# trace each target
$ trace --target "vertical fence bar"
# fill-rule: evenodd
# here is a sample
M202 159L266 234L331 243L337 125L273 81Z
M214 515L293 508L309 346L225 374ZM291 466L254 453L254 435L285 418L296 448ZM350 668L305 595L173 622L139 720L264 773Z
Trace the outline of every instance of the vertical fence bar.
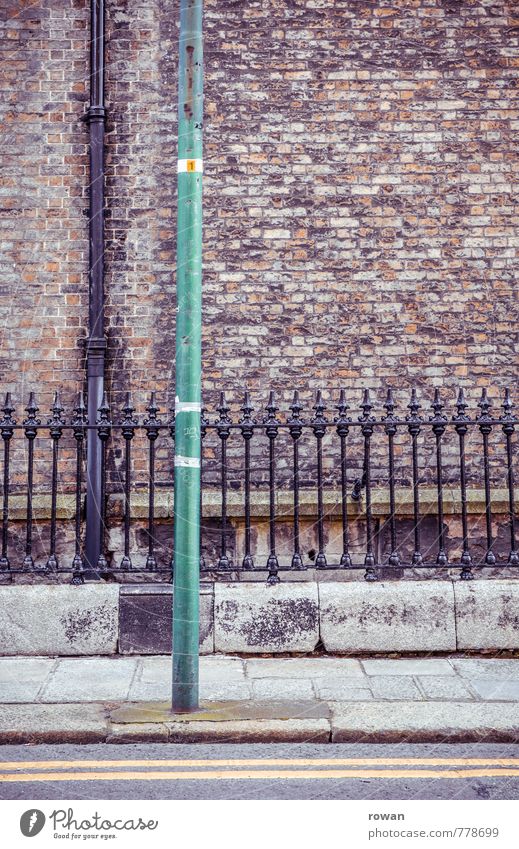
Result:
M57 488L58 484L58 463L59 441L63 432L63 427L65 423L62 418L62 414L64 409L60 401L59 393L56 392L53 405L51 410L52 415L48 422L52 444L52 466L51 489L51 514L50 537L50 549L49 556L46 563L46 569L53 570L58 568L58 561L56 553Z
M293 442L293 554L291 562L291 568L295 570L302 570L306 568L304 565L300 550L299 479L299 440L302 434L303 425L303 421L300 416L302 409L299 399L299 393L296 389L294 393L293 401L290 407L291 412L291 416L288 421L289 432Z
M417 400L416 390L413 386L411 393L411 397L410 404L406 407L411 411L405 420L408 422L408 431L412 438L412 466L413 488L413 521L414 549L412 559L412 566L419 566L423 564L423 559L421 551L420 532L419 480L418 459L418 451L417 438L421 430L422 419L419 414L420 405Z
M472 572L473 561L470 552L468 534L467 501L466 478L465 439L470 419L466 414L467 405L462 387L460 388L456 404L457 408L457 413L453 420L459 440L460 476L461 503L462 513L462 533L463 537L462 546L461 563L462 569L460 575L461 580L472 580L474 576Z
M100 503L96 509L100 524L99 541L99 554L97 564L97 568L100 573L106 572L108 565L104 552L105 546L106 512L106 485L107 463L107 444L110 437L112 427L109 416L109 407L106 393L103 393L101 404L97 411L96 425L94 429L94 434L100 443L101 468ZM87 513L88 511L88 498L87 500ZM88 522L87 524L87 534L88 532Z
M478 404L482 414L477 419L482 436L483 444L484 478L485 502L485 515L486 537L487 548L484 562L488 565L495 565L496 561L495 555L492 549L493 542L492 537L492 523L491 504L488 438L492 430L492 418L490 414L491 403L488 398L487 390L483 388L481 398Z
M514 482L512 448L512 435L514 432L517 421L512 412L513 408L509 389L506 389L503 405L502 428L506 438L507 472L507 481L509 512L510 546L510 552L507 565L511 567L515 567L519 566L519 553L517 548L517 544L515 528L515 503Z
M279 565L278 559L276 553L276 522L275 499L275 440L278 433L279 423L276 417L277 408L275 405L274 392L270 391L268 404L265 407L267 414L263 421L266 426L265 433L269 440L269 546L270 550L267 562L268 575L267 584L272 585L279 583L279 577L278 573Z
M352 419L347 415L348 407L346 400L344 390L341 390L338 406L338 415L335 419L337 433L340 439L341 461L341 507L342 529L342 544L343 550L340 562L340 567L347 568L352 566L351 557L349 551L349 543L347 497L347 461L346 438L349 432L349 425Z
M397 432L397 428L396 419L394 415L394 402L392 389L388 387L386 400L384 406L386 412L384 429L388 439L389 492L390 530L390 542L391 548L388 560L388 564L393 567L400 567L400 559L397 549L395 512L396 514L395 501L395 482L394 459L394 438Z
M254 568L254 563L251 551L251 520L250 487L251 482L250 475L250 442L253 434L254 426L254 421L252 417L253 409L250 402L250 396L248 391L245 391L244 403L241 409L243 414L240 424L241 433L244 440L244 460L245 464L244 495L244 503L245 537L244 541L245 549L242 564L242 569L246 570L250 570Z
M72 584L80 584L84 583L84 564L81 552L81 499L82 465L83 444L84 444L87 426L87 413L82 392L80 392L78 398L78 402L74 412L72 423L73 429L73 434L76 441L76 476L75 487L76 491L75 516L75 553L72 564Z
M37 435L37 429L41 422L36 416L39 409L36 404L34 393L31 391L26 409L28 415L23 424L25 437L28 441L27 489L27 499L26 516L27 520L26 535L25 556L23 562L23 569L34 569L34 561L32 555L33 503L34 452L34 441Z
M119 567L124 571L129 571L132 567L132 562L130 554L130 533L131 511L131 443L135 433L135 429L138 423L134 416L135 409L131 403L130 393L126 393L126 401L123 411L124 416L121 425L121 430L125 443L125 478L124 501L124 554Z
M444 514L443 505L443 489L442 480L443 476L442 465L442 437L446 427L447 419L443 414L443 405L440 398L439 389L436 387L432 406L433 416L429 418L436 441L436 472L438 520L438 551L436 561L436 565L440 567L444 567L448 565L448 559L445 547Z
M370 442L374 428L373 423L375 419L371 414L372 406L370 401L369 390L366 388L361 406L363 412L359 419L362 425L361 429L364 439L364 466L366 498L366 535L367 539L366 554L364 564L366 568L364 579L369 582L377 581L377 577L375 568L376 562L373 541L373 525L371 501L371 471Z
M150 400L146 410L147 416L143 422L149 444L148 453L149 487L148 512L148 550L146 562L146 570L154 572L157 568L157 562L154 549L155 533L154 523L155 515L155 464L156 442L159 434L160 422L157 416L159 409L156 403L156 394L153 390L150 396Z
M216 422L217 434L221 441L221 533L220 554L217 565L217 568L225 571L231 569L231 564L227 554L227 540L226 536L227 524L227 440L229 437L231 420L228 414L229 408L226 404L225 393L221 391L220 398L220 403L216 410L219 412L219 417Z
M12 415L15 409L12 404L11 393L7 393L5 399L4 405L2 409L3 414L3 418L0 424L2 438L4 443L3 472L3 482L2 525L2 549L0 561L0 571L10 571L10 562L8 556L8 536L9 514L9 489L10 467L10 442L13 435L16 422Z
M318 551L315 563L315 568L322 569L327 567L327 562L324 550L324 510L323 487L323 464L322 441L324 435L326 431L327 420L324 414L325 410L325 406L322 399L322 392L319 390L316 397L316 403L313 408L315 411L315 415L311 422L312 429L317 441L317 520L318 542Z

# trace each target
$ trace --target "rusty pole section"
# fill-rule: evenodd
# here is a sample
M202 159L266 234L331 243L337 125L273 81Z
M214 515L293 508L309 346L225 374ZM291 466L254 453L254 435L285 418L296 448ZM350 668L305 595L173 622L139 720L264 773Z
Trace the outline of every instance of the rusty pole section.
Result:
M104 124L105 118L104 95L104 0L91 0L90 89L90 104L85 116L89 129L90 142L89 149L90 168L89 181L89 333L86 348L87 391L88 399L87 415L89 424L95 424L103 396L106 341L104 327ZM102 538L102 444L95 429L89 429L87 437L87 490L86 513L86 545L85 558L87 568L96 569L101 554Z
M175 713L197 711L199 700L199 621L201 410L201 323L202 255L203 83L202 0L180 0L179 73L177 261L176 291L177 295L175 395L174 548L173 645L173 673L172 708Z

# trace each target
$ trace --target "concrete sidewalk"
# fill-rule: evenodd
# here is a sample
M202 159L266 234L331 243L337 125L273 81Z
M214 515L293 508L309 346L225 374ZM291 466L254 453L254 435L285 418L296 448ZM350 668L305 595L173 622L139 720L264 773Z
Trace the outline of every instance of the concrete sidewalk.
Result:
M404 659L361 659L334 657L245 659L231 656L215 655L201 658L201 700L234 702L239 715L246 706L247 718L233 718L232 710L225 720L164 721L152 718L138 703L170 700L171 658L164 656L64 658L0 657L0 742L136 742L140 741L201 742L306 741L310 742L393 741L473 741L500 742L519 741L519 659L479 658L457 656ZM137 705L132 720L122 718L119 706L130 703Z

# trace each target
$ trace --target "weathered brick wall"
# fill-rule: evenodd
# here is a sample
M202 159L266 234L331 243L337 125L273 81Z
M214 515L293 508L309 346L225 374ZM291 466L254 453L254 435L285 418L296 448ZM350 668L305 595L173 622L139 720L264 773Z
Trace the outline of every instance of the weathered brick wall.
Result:
M470 386L509 383L517 367L517 227L519 11L507 0L402 0L393 3L313 0L206 0L205 284L204 390L211 401L221 384L240 394L246 380L259 402L268 389L348 387L358 399L363 384L379 391L388 382L406 391L411 383ZM18 0L1 0L3 13L1 70L4 152L1 225L3 242L1 344L3 385L20 395L20 387L63 384L69 397L82 378L82 351L77 339L85 335L87 310L87 129L80 121L87 99L88 0L44 0L43 8ZM133 388L140 401L151 383L166 393L171 380L175 311L174 307L177 7L162 0L107 0L107 313L110 389L117 404L122 389Z
M69 399L77 389L81 378L82 352L77 340L83 336L88 304L87 260L88 250L88 156L86 127L80 122L88 89L88 7L84 0L47 0L36 4L19 0L0 0L0 140L1 152L0 207L0 349L1 392L11 390L18 401L32 389L38 390L42 408L50 402L53 388L61 386Z

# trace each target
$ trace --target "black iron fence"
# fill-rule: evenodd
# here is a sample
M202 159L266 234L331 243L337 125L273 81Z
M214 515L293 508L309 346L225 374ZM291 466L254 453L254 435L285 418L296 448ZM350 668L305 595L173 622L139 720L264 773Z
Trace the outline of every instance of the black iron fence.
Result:
M367 389L355 413L343 392L326 406L320 391L306 416L297 391L284 414L278 409L273 392L257 414L247 392L240 408L228 407L223 393L214 412L202 411L202 492L214 492L218 508L217 525L218 540L211 557L202 548L201 571L207 574L232 576L264 571L269 584L278 583L280 571L316 569L363 570L365 581L375 581L380 573L401 575L404 568L459 569L461 578L468 581L480 567L519 567L515 525L514 465L518 446L514 434L517 423L509 391L493 408L485 389L471 415L462 390L450 410L445 406L437 389L429 405L413 391L404 410L397 407L391 389L377 411ZM117 419L104 398L96 423L89 423L82 394L68 417L57 394L48 416L41 416L33 393L19 422L9 393L2 409L3 470L0 574L6 581L17 575L68 576L77 584L89 579L172 576L173 518L156 517L157 498L173 491L174 411L162 416L154 394L139 418L129 396ZM94 430L101 443L103 493L99 512L104 541L97 564L85 564L84 549L87 432ZM254 498L259 491L266 496L267 552L254 551ZM137 497L142 508L146 553L137 567L132 548L132 503ZM310 556L301 545L301 498L312 492L312 527L317 545ZM445 519L445 493L456 494L461 532L454 550L449 550ZM73 529L71 555L59 554L60 505L65 497L74 500L69 522ZM242 502L241 550L229 551L229 494ZM481 492L483 535L475 553L469 516L473 492ZM505 549L497 555L492 511L498 491L505 506L500 509L506 531ZM382 555L379 549L380 519L373 514L374 493L387 492L387 507L383 523L387 544ZM106 549L106 534L119 521L122 533L121 553L116 557ZM435 516L434 546L422 540L425 515L422 500L427 485L427 517ZM398 519L401 502L408 503L409 520L403 545ZM327 548L327 529L333 515L339 541L332 553ZM106 505L120 492L121 516L114 518ZM158 540L157 524L168 525L169 545ZM279 522L283 523L284 552L278 552ZM289 496L289 510L279 508L281 492ZM38 557L34 549L34 527L38 528ZM328 495L332 490L336 495L332 512ZM47 517L45 533L40 533L42 516ZM20 523L24 528L23 551L20 536ZM352 552L352 529L355 528L355 546Z

